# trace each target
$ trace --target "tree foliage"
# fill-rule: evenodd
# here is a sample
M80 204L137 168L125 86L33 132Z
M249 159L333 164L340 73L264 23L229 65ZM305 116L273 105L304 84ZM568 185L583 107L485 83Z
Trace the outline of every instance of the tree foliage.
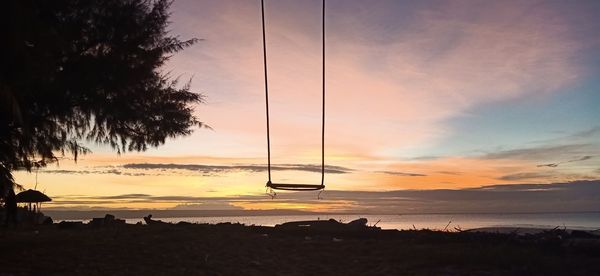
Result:
M68 153L76 157L89 151L80 144L85 140L109 145L119 152L140 151L163 144L166 138L190 134L194 126L204 126L193 113L194 105L203 101L202 95L191 91L189 84L178 85L177 80L162 72L161 68L171 55L195 43L197 39L183 40L168 33L170 1L163 0L9 0L4 3L0 15L2 23L0 57L0 164L7 172L43 166Z

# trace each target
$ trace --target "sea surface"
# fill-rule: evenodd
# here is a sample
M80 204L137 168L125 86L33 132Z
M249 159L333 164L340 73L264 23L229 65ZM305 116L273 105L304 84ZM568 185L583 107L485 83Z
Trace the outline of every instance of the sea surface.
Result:
M152 217L155 219L174 223L182 221L194 223L220 223L227 222L251 225L272 226L290 221L334 219L345 223L358 218L368 218L368 225L375 225L384 229L421 229L444 230L463 230L486 227L510 227L533 228L547 228L551 229L556 227L569 229L592 230L600 229L600 212L587 212L585 213L536 213L504 214L411 214L389 215L362 215L358 214L348 215L329 215L253 216L204 217L179 217L175 218L163 217ZM142 221L142 219L126 219L126 222L134 224Z

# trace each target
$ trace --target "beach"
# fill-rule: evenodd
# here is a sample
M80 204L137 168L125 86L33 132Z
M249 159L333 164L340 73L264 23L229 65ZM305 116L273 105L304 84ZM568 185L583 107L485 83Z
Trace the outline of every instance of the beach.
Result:
M541 231L536 234L518 234L513 231L503 233L481 232L452 232L421 230L400 231L396 230L323 232L303 230L285 231L277 228L226 223L216 224L182 224L92 226L81 224L58 224L16 229L0 228L0 275L277 275L430 275L434 274L455 275L512 275L521 274L540 275L544 274L585 275L600 273L600 239L596 236L577 235L558 229Z

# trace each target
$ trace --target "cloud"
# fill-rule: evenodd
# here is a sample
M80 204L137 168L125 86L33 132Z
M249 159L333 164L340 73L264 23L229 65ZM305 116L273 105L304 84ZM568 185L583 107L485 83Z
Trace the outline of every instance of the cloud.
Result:
M56 174L76 174L80 175L93 174L111 174L115 175L134 176L143 176L148 175L148 174L136 172L124 172L116 169L100 170L74 170L54 169L46 169L42 171L43 173Z
M192 203L180 204L170 209L177 210L243 210L243 208L238 206L235 206L230 203L226 202L208 201L209 202L201 203Z
M584 156L582 157L577 159L566 161L567 163L570 162L574 162L588 160L593 158L593 156Z
M125 199L137 199L146 198L150 198L153 196L146 194L125 194L121 195L111 196L95 197L98 199L114 199L118 200Z
M593 158L593 156L583 156L583 157L566 161L562 162L555 163L543 164L537 165L537 167L549 167L553 168L557 167L561 164L576 162L588 160Z
M560 163L551 163L547 164L542 164L536 166L538 167L552 167L550 168L558 167Z
M96 174L107 174L129 176L150 176L167 175L176 170L182 170L196 172L200 173L206 176L211 176L217 174L236 172L263 172L267 171L266 165L250 164L226 165L211 165L189 164L161 163L128 163L116 167L110 166L108 170L101 166L90 169L78 170L52 169L43 170L44 173L55 174L75 174L79 175ZM321 165L311 164L275 164L271 166L271 171L300 171L316 173L321 173ZM350 168L339 166L325 165L325 173L330 174L344 174L353 172L354 170ZM132 171L133 170L142 170L151 171L151 173L146 172Z
M552 131L552 133L559 134L561 135L559 137L555 137L531 141L532 144L544 144L548 145L573 144L582 144L589 143L593 145L598 146L597 139L593 139L595 135L600 134L600 126L595 126L593 127L573 132L561 131Z
M549 173L533 172L526 172L522 173L517 173L505 175L498 178L498 180L511 181L519 181L524 180L539 179L548 178L553 176L554 175Z
M123 168L128 169L160 170L181 170L196 171L204 173L223 173L236 171L255 172L263 172L267 170L267 166L254 164L230 165L210 165L188 164L179 164L147 163L130 163L122 165ZM321 165L309 164L276 164L271 166L271 170L276 171L303 171L321 173ZM353 171L352 169L339 166L325 165L325 173L336 174L345 174Z
M376 173L381 173L393 175L400 176L406 176L413 177L422 176L426 176L425 174L411 173L402 172L394 171L376 171Z
M596 126L589 129L575 133L576 134L571 135L571 137L576 138L588 138L600 133L600 126Z
M500 151L486 154L481 158L488 159L510 159L533 160L541 160L554 159L554 158L566 155L574 155L584 153L589 145L585 144L570 144L568 145L554 145L508 150Z
M93 172L86 170L85 170L43 170L44 173L59 174L88 174Z
M464 174L462 172L450 171L438 171L435 173L450 175L460 175Z
M432 156L420 156L412 158L409 159L412 160L417 161L421 161L436 160L442 158L441 156L434 156L430 155Z

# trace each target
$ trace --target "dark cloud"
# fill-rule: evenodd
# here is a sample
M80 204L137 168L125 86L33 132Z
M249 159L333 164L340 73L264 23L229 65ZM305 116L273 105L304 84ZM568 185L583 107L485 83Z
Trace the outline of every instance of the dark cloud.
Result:
M92 171L84 170L44 170L41 172L45 173L56 174L88 174L93 173Z
M537 165L537 167L553 167L551 168L557 167L562 164L576 162L588 160L593 158L593 156L583 156L583 157L566 161L562 162L555 163L543 164Z
M503 184L501 185L491 185L475 188L467 189L469 190L490 191L511 192L534 191L547 191L559 189L565 189L564 185L550 184Z
M512 181L528 180L530 179L543 178L552 177L553 175L548 173L532 172L525 172L523 173L518 173L505 175L498 178L499 180Z
M246 172L264 172L268 169L265 165L253 164L219 165L183 164L143 163L131 163L116 167L95 167L91 169L79 170L64 170L60 169L52 170L44 170L43 173L60 174L75 174L79 175L92 174L108 174L128 176L154 176L167 174L174 170L181 170L197 172L204 176L213 176L222 173L245 171ZM300 171L321 173L321 165L309 164L277 164L271 166L271 170L276 171ZM351 173L353 169L339 166L325 165L325 173L332 174L338 174ZM145 170L149 172L131 171L129 170Z
M206 173L219 173L236 171L257 172L264 172L268 168L264 165L252 164L230 165L211 165L189 164L174 164L152 163L130 163L122 166L123 168L128 169L160 170L185 170ZM307 164L277 164L271 166L271 170L278 171L288 171L290 170L297 171L316 172L321 173L321 165ZM353 170L349 168L339 166L325 165L325 173L338 174L350 173Z
M528 180L540 178L549 179L563 179L576 181L577 180L594 180L599 178L590 174L574 173L570 173L548 172L521 172L523 173L518 173L505 175L498 178L498 180L511 181L515 181Z
M150 175L148 174L136 172L126 172L116 169L93 170L65 170L59 169L55 170L49 169L51 170L46 170L40 171L44 173L57 174L75 174L79 175L92 174L112 174L116 175L133 176L139 176Z
M558 167L560 163L550 163L546 164L542 164L536 166L538 167L552 167L550 168Z
M390 174L391 175L402 176L415 177L422 176L426 176L425 174L411 173L402 172L394 171L376 171L376 173Z

